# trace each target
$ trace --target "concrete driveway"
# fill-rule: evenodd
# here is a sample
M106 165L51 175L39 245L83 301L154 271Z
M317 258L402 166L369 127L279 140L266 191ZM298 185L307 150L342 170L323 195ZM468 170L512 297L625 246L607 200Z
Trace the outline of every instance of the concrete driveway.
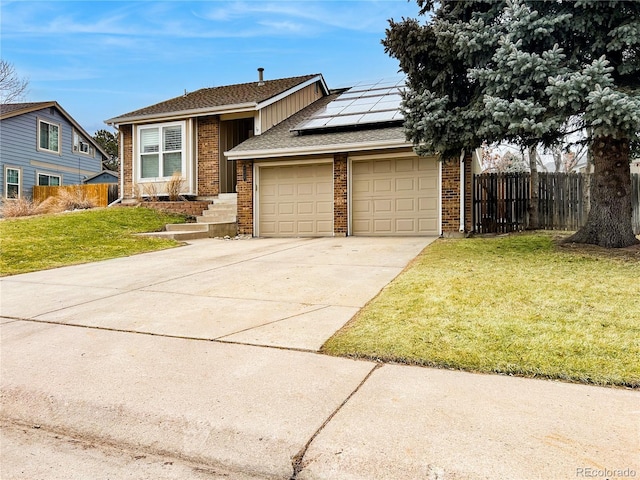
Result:
M175 249L118 259L3 278L1 316L113 330L310 350L316 350L389 282L433 239L415 238L349 238L217 240L199 240Z
M324 356L314 352L363 305L399 273L432 239L331 238L321 239L200 240L172 250L0 279L1 316L0 415L1 474L3 479L185 479L523 479L580 478L639 475L639 392L555 382L392 365Z

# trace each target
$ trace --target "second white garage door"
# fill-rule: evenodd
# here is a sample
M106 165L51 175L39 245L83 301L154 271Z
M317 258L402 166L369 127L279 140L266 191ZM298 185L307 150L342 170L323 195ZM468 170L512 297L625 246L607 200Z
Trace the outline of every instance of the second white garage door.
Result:
M439 202L438 187L438 163L436 159L413 156L408 158L353 161L352 166L352 235L439 235L438 206Z
M331 162L321 164L313 164L259 167L258 197L259 201L259 215L258 235L263 236L333 236L333 166Z

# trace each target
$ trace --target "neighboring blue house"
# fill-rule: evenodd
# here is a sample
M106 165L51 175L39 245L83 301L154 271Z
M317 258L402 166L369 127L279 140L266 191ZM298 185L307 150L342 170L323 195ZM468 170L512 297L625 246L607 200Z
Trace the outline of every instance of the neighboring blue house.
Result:
M0 106L0 198L31 198L33 185L53 186L81 184L88 178L103 171L103 162L108 159L107 154L83 128L55 101L48 102L5 104Z

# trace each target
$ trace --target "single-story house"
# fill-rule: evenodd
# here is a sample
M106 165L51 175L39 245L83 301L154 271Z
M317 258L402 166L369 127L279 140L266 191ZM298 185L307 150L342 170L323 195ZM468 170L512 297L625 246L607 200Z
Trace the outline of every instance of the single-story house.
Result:
M224 193L237 193L238 228L240 233L256 236L431 235L452 235L470 231L472 227L472 178L475 162L471 151L454 161L443 162L437 157L419 157L405 138L399 106L404 80L398 79L356 84L352 88L331 92L320 74L264 81L261 68L257 82L203 89L107 120L120 131L121 160L121 179L125 201L143 195L144 184L154 184L154 191L162 194L165 184L174 172L180 172L185 179L183 195L198 199L213 199Z
M119 178L118 173L111 170L104 170L86 178L83 183L88 184L118 184Z
M52 186L81 184L86 178L102 171L103 161L108 160L108 155L96 141L55 101L47 102L0 104L0 163L0 198L10 198L31 197L33 186Z

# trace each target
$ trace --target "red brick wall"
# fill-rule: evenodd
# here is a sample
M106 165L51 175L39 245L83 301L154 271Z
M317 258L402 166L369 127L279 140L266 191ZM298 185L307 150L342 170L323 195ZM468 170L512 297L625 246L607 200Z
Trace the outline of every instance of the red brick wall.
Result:
M443 161L442 168L442 230L445 235L449 234L460 233L460 162L458 158ZM464 215L465 232L472 231L472 159L469 153L465 158L464 166L465 182Z
M174 213L178 213L193 216L201 216L204 210L206 210L211 202L205 201L178 201L172 202L168 201L164 202L160 201L161 202L143 202L139 205L157 210Z
M253 235L253 161L247 160L239 160L237 163L237 205L238 233L242 235Z
M133 150L133 129L132 125L122 125L118 128L122 135L122 154L123 158L121 160L123 168L124 184L124 190L122 193L123 198L135 198L138 193L134 191L133 180L133 163L134 159Z
M198 176L197 194L201 196L214 196L219 194L219 129L220 123L218 117L202 117L198 118L198 131L197 138L198 160L197 164Z
M347 187L347 154L336 154L334 157L334 167L333 171L334 179L334 234L337 236L346 236L348 229L348 210Z

